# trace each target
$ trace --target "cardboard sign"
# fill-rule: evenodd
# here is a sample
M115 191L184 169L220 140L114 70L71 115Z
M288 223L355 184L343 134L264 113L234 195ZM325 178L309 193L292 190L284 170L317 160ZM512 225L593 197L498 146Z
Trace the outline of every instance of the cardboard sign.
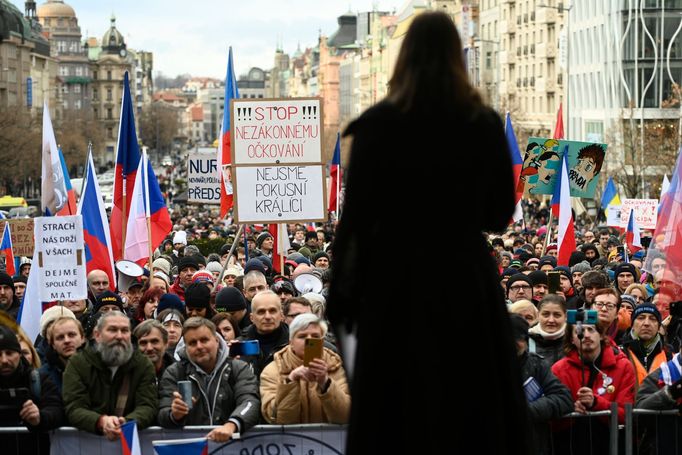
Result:
M82 215L73 216L51 217L40 217L35 219L35 248L37 249L40 290L40 301L87 299L86 272L86 262L83 235Z
M598 143L571 141L531 137L523 155L523 165L517 190L523 189L525 197L535 194L551 195L557 180L558 171L561 165L565 146L568 145L568 156L567 160L570 191L570 197L593 198L605 156L607 145Z
M236 206L236 223L261 223L265 224L298 221L322 221L326 219L326 189L324 183L324 167L320 165L305 166L295 165L286 166L244 166L235 168Z
M22 256L32 258L34 249L34 219L30 218L23 219L15 219L7 220L11 226L11 230L12 250L15 257Z
M236 166L250 164L322 163L321 147L322 141L322 115L320 98L288 98L286 99L233 99L231 106L231 119L232 123L231 142L232 164Z
M635 209L635 219L641 230L642 229L655 229L656 227L658 204L658 199L622 199L621 212L620 227L627 228L628 219L631 210Z
M607 218L607 226L621 228L621 205L608 205L606 214Z
M188 191L188 203L220 204L220 184L217 166L217 151L213 153L206 153L190 152L188 155L188 163L187 167L188 173L187 179Z

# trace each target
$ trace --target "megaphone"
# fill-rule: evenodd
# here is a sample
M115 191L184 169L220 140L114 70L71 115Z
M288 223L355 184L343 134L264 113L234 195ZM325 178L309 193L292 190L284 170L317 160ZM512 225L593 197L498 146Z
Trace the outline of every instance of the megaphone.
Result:
M313 293L320 293L323 288L323 284L320 278L311 273L303 273L294 278L294 285L301 295L312 292Z
M117 282L119 291L123 292L127 292L132 284L136 279L144 274L143 268L139 265L132 261L126 260L119 260L115 265L117 272Z

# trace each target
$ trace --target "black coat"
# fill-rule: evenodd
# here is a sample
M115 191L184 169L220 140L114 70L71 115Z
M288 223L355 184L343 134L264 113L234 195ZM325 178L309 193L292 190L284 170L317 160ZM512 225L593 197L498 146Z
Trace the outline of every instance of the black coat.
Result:
M334 246L333 271L327 313L342 346L344 333L350 326L357 330L358 345L351 379L352 405L347 453L436 453L465 447L484 421L489 428L506 429L492 437L476 439L477 452L503 454L527 453L526 409L508 316L496 267L481 231L503 231L511 219L515 202L510 158L500 117L487 107L459 115L433 111L422 115L404 114L385 101L369 109L345 131L354 137L347 177L345 203ZM428 335L410 328L422 314L430 321ZM466 381L449 372L453 364L466 369ZM416 266L422 272L406 279L404 271ZM456 412L464 421L453 427ZM391 425L375 424L390 417ZM454 216L456 221L445 224L446 218Z

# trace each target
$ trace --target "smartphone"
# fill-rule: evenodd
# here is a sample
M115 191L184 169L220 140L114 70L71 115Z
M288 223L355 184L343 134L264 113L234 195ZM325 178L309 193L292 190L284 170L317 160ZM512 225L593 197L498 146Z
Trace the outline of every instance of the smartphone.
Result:
M597 323L598 315L597 310L579 310L567 310L567 323L574 325L579 321L585 324L593 325Z
M236 357L237 355L244 356L258 355L260 353L259 340L247 340L245 341L233 341L229 348L229 356Z
M22 407L24 403L30 399L29 390L26 388L22 387L20 388L14 388L0 389L0 403L3 403L6 407L10 407L18 409Z
M322 358L323 350L323 346L324 340L320 338L306 338L304 348L304 366L308 366L312 360L318 358Z
M177 382L179 390L183 400L190 410L193 405L192 398L192 388L191 381L187 380L183 380Z
M561 273L557 271L550 271L547 273L548 279L548 292L551 294L556 294L560 289L560 277Z

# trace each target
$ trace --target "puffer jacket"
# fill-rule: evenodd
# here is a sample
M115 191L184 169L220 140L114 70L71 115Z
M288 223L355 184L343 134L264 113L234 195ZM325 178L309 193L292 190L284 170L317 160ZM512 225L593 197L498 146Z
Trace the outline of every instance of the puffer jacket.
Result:
M349 390L341 358L330 349L324 347L323 358L328 366L328 374L331 382L325 393L321 393L317 383L310 383L304 380L291 382L287 380L291 371L303 364L303 360L295 355L290 345L274 354L274 360L266 366L261 375L260 382L260 389L262 400L262 414L267 422L274 424L326 423L343 424L348 422L351 402Z
M216 366L210 374L206 373L197 365L186 357L168 367L161 378L159 392L160 400L158 416L159 425L166 428L180 428L186 425L221 425L231 420L238 422L241 433L258 423L260 404L256 377L247 363L227 357L227 346L221 337ZM192 396L198 399L186 417L176 422L171 416L171 406L173 399L173 392L178 391L178 381L189 380L192 384Z

